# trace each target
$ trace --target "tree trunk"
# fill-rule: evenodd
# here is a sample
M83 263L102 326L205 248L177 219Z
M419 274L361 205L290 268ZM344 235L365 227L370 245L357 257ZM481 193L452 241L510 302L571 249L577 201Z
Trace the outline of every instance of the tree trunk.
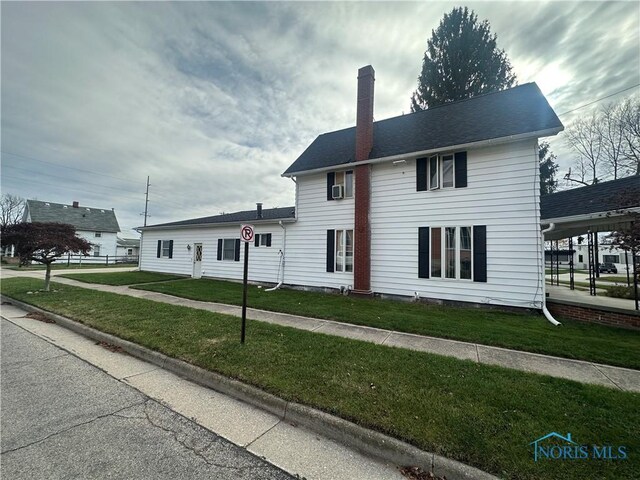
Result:
M45 281L45 285L44 290L48 292L49 290L50 292L50 287L51 267L51 263L47 263L46 266Z

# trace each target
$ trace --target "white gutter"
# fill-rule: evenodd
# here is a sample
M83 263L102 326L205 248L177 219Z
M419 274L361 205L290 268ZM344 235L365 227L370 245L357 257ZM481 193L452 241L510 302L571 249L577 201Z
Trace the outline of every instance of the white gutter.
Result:
M542 254L543 258L542 265L542 311L547 320L555 326L561 325L561 323L556 320L548 310L546 306L546 284L544 270L545 272L544 249L544 237L545 233L552 232L555 228L555 223L550 223L548 228L541 230L542 242Z
M158 230L170 230L174 229L197 228L226 227L225 226L234 227L249 223L252 224L265 224L285 222L286 223L294 223L298 220L295 218L288 218L286 219L278 220L274 219L262 220L248 220L241 222L233 222L196 224L176 225L156 226L138 227L137 231Z
M336 168L349 167L365 164L373 164L422 156L444 151L455 150L470 148L479 148L496 144L513 142L529 138L537 138L559 134L565 127L558 127L549 129L504 137L501 137L474 142L441 147L415 152L409 152L402 154L365 160L356 162L352 162L296 172L280 175L283 177L289 177L306 175L336 170Z
M281 251L281 255L282 275L279 282L275 287L264 290L267 292L275 291L281 287L284 281L285 273L285 262L286 240L286 229L283 222L281 221L278 223L283 230L283 246Z

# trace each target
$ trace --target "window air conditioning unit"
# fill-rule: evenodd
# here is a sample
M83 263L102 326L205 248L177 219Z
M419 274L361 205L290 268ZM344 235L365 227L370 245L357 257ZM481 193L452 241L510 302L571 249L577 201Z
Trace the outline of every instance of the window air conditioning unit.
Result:
M332 188L332 198L335 199L342 199L344 196L344 186L342 185L333 185Z

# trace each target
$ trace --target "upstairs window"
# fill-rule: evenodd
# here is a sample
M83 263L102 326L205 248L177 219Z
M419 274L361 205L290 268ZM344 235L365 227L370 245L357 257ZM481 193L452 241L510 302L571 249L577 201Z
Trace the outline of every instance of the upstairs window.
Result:
M327 200L334 200L342 198L352 198L354 190L353 179L353 171L351 170L345 171L329 172L327 175ZM339 188L333 188L335 187L341 187Z
M467 152L457 152L454 154L445 154L435 155L425 158L420 158L416 160L416 190L421 191L454 188L461 188L467 186Z
M102 232L96 232L95 231L94 236L97 238L102 237Z

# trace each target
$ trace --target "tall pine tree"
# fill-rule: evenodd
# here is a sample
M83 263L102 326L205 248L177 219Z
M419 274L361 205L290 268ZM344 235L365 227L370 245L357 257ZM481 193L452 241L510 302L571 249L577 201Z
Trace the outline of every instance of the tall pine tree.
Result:
M428 41L424 56L421 74L418 78L418 86L411 99L411 109L415 112L445 103L511 87L516 84L516 78L505 52L497 48L496 42L497 36L491 33L488 21L478 22L477 15L466 7L459 7L446 14Z

